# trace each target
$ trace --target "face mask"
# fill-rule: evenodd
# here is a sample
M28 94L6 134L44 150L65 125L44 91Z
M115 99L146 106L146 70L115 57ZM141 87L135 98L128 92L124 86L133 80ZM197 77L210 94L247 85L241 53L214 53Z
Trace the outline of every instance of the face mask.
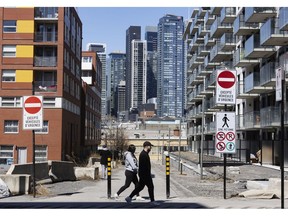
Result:
M147 150L148 154L151 150L151 148L148 148Z

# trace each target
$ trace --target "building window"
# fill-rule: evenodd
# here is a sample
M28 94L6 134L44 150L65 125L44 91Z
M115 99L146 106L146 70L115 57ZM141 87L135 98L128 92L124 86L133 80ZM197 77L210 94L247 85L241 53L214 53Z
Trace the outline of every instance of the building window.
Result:
M49 128L48 121L43 121L43 128L38 130L35 130L35 133L40 134L48 134L49 130Z
M1 107L20 107L22 106L21 102L21 98L19 97L2 97L1 100Z
M13 149L13 145L0 145L0 164L4 164L9 165L13 164L13 151L14 153Z
M18 133L19 128L18 121L19 120L4 120L4 133Z
M16 45L3 45L3 57L16 57Z
M82 62L92 62L92 57L86 56L84 57L82 57Z
M16 20L4 20L3 23L3 32L6 33L12 33L16 32L16 27L17 23Z
M47 145L35 145L35 162L40 162L47 161Z
M2 81L5 82L15 82L15 70L2 70Z
M51 98L49 97L44 97L43 102L43 107L46 108L52 107L56 107L56 98L52 97Z

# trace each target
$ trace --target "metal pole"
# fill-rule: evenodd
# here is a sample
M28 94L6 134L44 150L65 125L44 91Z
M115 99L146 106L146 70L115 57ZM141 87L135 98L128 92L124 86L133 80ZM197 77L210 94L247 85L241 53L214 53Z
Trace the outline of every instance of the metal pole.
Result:
M170 127L169 129L169 136L168 149L168 154L170 157Z
M35 175L36 177L35 172L36 174L35 169L36 169L35 166L35 130L32 130L32 137L33 153L33 196L35 199L36 193L36 186Z
M224 154L224 174L223 178L225 179L223 179L224 187L223 185L224 191L224 199L226 199L226 170L227 158L227 154L226 153L222 153ZM225 103L225 107L224 110L227 111L227 106Z
M203 178L203 153L204 137L204 107L205 97L203 97L202 100L202 125L201 140L200 156L200 169L201 167L200 174L202 180Z
M108 157L107 162L107 193L108 199L111 198L111 171L112 173L111 164L111 159L112 158Z
M170 156L168 156L170 155L166 156L166 198L168 199L170 196Z
M285 75L284 70L282 74L281 89L282 98L281 103L281 208L284 209L284 91L286 90L285 85Z
M160 125L159 127L160 123L160 120L158 123L158 161L159 161L160 147L160 127L159 129Z
M181 143L181 119L180 117L179 130L179 140L178 153L179 151L178 158L178 172L180 169L180 165L181 157L180 153L181 155L180 151Z

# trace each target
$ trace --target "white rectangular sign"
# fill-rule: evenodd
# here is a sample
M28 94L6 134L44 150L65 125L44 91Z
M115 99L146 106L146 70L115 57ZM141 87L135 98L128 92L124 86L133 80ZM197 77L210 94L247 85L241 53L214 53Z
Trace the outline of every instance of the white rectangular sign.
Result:
M43 96L24 96L23 99L23 130L27 130L42 129L43 127Z
M280 67L275 70L276 84L276 101L282 101L282 81L283 77L284 77L282 68Z
M235 116L235 112L217 112L216 115L216 130L215 141L216 152L219 153L236 153L236 132L235 128L236 128Z
M224 70L219 70L217 71L216 88L216 104L236 104L236 71Z

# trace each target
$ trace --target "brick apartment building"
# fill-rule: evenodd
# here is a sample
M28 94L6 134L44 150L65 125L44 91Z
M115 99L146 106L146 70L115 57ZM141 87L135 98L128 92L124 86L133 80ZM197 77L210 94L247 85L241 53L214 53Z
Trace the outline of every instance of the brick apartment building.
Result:
M0 52L1 60L0 69L1 73L0 92L0 164L23 163L32 162L33 157L32 130L22 130L23 116L23 96L28 96L33 94L43 96L43 129L35 131L35 162L50 160L66 160L68 155L74 154L78 156L83 155L85 142L81 142L81 102L82 82L81 78L82 32L82 23L75 8L54 7L36 7L34 8L0 8Z

